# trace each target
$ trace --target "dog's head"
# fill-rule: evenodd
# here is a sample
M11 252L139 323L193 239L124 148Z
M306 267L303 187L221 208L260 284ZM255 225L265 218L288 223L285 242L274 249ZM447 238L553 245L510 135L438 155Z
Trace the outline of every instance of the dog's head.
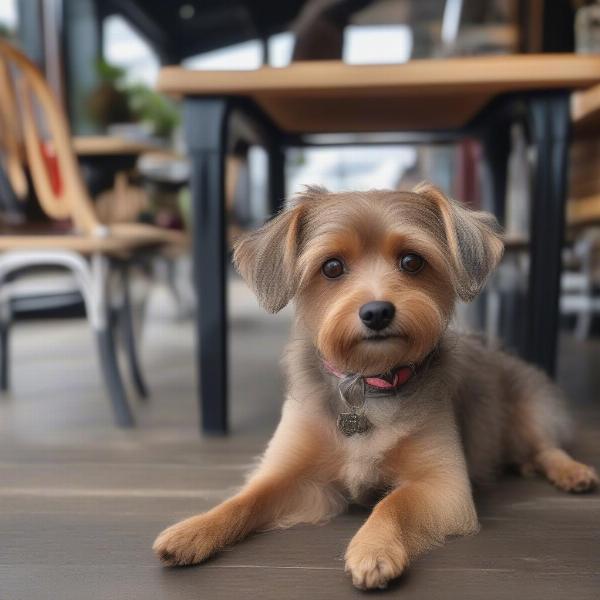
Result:
M239 271L254 291L263 307L271 312L279 312L292 298L296 299L297 316L310 334L317 349L325 359L342 370L367 374L381 373L408 362L419 363L432 351L448 324L457 298L468 301L476 296L501 258L503 247L495 218L488 213L471 211L445 196L433 186L421 185L411 192L379 190L366 192L330 193L321 188L309 188L292 202L289 207L260 229L240 239L236 244L234 261Z

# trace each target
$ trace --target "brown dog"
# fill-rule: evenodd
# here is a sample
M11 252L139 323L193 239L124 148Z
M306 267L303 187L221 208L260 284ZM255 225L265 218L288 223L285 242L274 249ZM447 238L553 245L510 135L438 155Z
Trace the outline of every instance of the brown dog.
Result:
M575 461L563 449L571 431L561 393L544 374L511 356L485 347L475 338L454 334L447 328L457 299L474 299L501 258L503 246L492 215L467 210L431 186L420 186L412 192L382 191L334 193L312 187L266 226L238 241L234 258L238 268L266 309L274 313L296 298L295 326L285 359L289 385L281 421L256 471L238 494L206 513L181 522L160 533L153 548L167 566L198 563L253 531L327 520L342 511L348 502L367 502L375 496L381 498L346 550L346 568L358 588L378 588L399 575L411 559L452 535L469 535L479 528L469 483L488 479L500 466L511 463L525 471L536 470L564 491L579 492L593 488L599 480L593 469Z

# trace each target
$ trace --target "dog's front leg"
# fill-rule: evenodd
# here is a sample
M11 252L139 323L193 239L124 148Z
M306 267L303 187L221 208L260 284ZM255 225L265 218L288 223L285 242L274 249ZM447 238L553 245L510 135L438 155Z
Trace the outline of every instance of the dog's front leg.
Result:
M330 470L332 453L328 451L327 433L320 428L319 423L303 415L290 414L293 410L284 410L281 422L257 470L240 492L206 513L189 518L166 529L156 539L152 548L163 563L169 566L196 564L203 561L216 552L242 539L252 532L302 522L317 522L327 519L343 509L343 501L330 484Z
M450 434L445 440L431 436L421 436L405 440L388 455L386 467L394 471L395 488L374 507L371 515L351 541L346 552L346 570L351 574L354 585L360 589L384 588L390 580L399 576L413 557L440 543L449 535L467 535L477 531L478 525L462 451L455 435Z

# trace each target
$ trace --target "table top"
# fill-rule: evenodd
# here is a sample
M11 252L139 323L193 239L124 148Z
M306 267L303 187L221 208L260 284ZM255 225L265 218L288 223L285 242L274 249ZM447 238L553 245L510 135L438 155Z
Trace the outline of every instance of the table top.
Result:
M161 147L151 143L133 140L115 136L103 136L77 136L73 137L73 148L78 156L119 156L128 155L135 156L150 152L160 151Z
M445 59L417 60L395 65L349 65L339 61L320 61L295 63L283 69L267 67L252 71L205 71L173 66L161 68L158 81L158 90L176 96L235 96L252 98L284 132L309 133L411 130L455 129L465 125L488 103L498 95L511 92L553 89L585 90L600 83L600 56L565 54L530 55L472 57Z

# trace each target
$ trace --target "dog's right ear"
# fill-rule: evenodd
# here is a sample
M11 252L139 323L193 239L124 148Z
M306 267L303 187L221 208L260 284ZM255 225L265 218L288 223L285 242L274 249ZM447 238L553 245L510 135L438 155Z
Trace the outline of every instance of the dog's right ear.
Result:
M286 209L257 230L242 236L235 241L233 259L235 267L254 292L263 308L272 313L276 313L286 306L297 291L297 277L295 277L295 265L300 242L303 216L306 208L301 202L293 207Z

